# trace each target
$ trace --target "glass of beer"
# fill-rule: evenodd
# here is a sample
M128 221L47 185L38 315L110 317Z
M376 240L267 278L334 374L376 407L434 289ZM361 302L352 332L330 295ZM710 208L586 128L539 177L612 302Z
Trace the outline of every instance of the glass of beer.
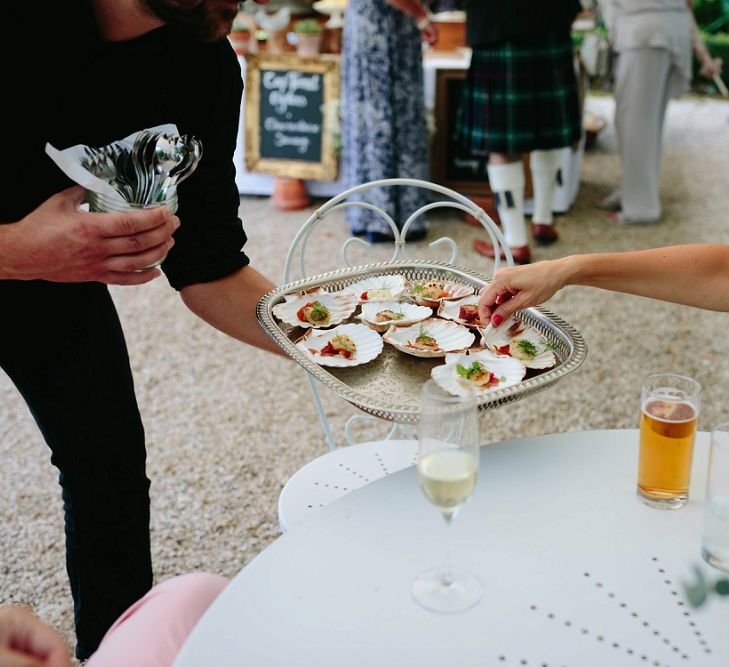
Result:
M699 412L702 389L699 383L688 377L675 374L654 374L645 379L642 385L641 402L639 462L637 494L647 504L655 508L674 509L682 507L688 502L688 496L695 436Z
M478 477L480 444L477 404L474 396L462 397L450 395L431 379L424 384L421 397L421 414L419 426L419 458L417 468L418 480L425 498L437 508L445 520L447 530L460 508L474 490ZM476 576L464 569L445 564L425 571L415 579L412 590L415 600L426 609L443 613L455 613L463 611L475 605L481 597L482 587ZM448 534L446 533L444 547L448 548Z

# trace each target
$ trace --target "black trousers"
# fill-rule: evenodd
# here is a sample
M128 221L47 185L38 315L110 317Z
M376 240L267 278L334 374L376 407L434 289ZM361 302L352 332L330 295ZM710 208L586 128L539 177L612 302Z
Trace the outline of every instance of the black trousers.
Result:
M146 475L144 432L137 404L125 341L115 307L106 287L98 283L62 284L43 282L0 281L0 363L25 399L51 451L51 462L58 469L65 514L66 564L74 602L74 614L77 640L76 655L82 659L93 653L106 631L122 612L150 589L152 582L149 529L149 481Z

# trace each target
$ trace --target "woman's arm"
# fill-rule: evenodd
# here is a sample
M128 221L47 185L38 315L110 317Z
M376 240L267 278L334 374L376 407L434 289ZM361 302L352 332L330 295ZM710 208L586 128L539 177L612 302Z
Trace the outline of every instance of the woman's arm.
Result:
M431 22L430 13L427 6L428 3L420 0L386 0L388 4L414 19L421 34L422 41L430 45L434 44L438 36L435 27Z
M479 304L482 322L491 320L495 326L518 310L543 303L561 288L570 285L582 285L642 296L716 311L729 312L729 245L696 244L672 246L641 251L576 255L519 267L508 267L497 271L492 282L481 290Z
M424 19L429 20L429 13L423 2L419 0L386 0L389 4L417 21Z

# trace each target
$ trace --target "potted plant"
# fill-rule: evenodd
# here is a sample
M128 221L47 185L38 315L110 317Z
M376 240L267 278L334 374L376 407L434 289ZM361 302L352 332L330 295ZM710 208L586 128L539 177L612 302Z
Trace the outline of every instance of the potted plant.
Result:
M297 21L294 25L294 29L297 39L297 54L301 56L314 56L319 54L321 50L322 26L315 18L307 18Z
M251 37L253 32L246 17L239 14L234 20L231 30L229 34L229 39L235 50L238 55L245 55L249 50Z

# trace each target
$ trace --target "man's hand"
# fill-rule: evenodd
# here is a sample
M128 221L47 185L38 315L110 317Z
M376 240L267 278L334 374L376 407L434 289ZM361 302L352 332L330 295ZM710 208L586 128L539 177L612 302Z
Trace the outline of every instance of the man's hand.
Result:
M723 60L720 58L713 58L709 56L709 57L703 60L702 59L700 73L708 79L712 79L722 73L723 65Z
M29 609L19 606L0 608L0 667L70 667L71 663L69 649L56 631L42 622Z
M78 282L95 281L109 284L132 285L145 283L161 275L157 269L139 272L143 268L163 259L174 243L172 234L179 225L179 219L165 207L126 213L91 213L78 209L85 199L85 190L77 185L51 197L20 221L0 226L0 279L32 280L38 279L56 282Z

